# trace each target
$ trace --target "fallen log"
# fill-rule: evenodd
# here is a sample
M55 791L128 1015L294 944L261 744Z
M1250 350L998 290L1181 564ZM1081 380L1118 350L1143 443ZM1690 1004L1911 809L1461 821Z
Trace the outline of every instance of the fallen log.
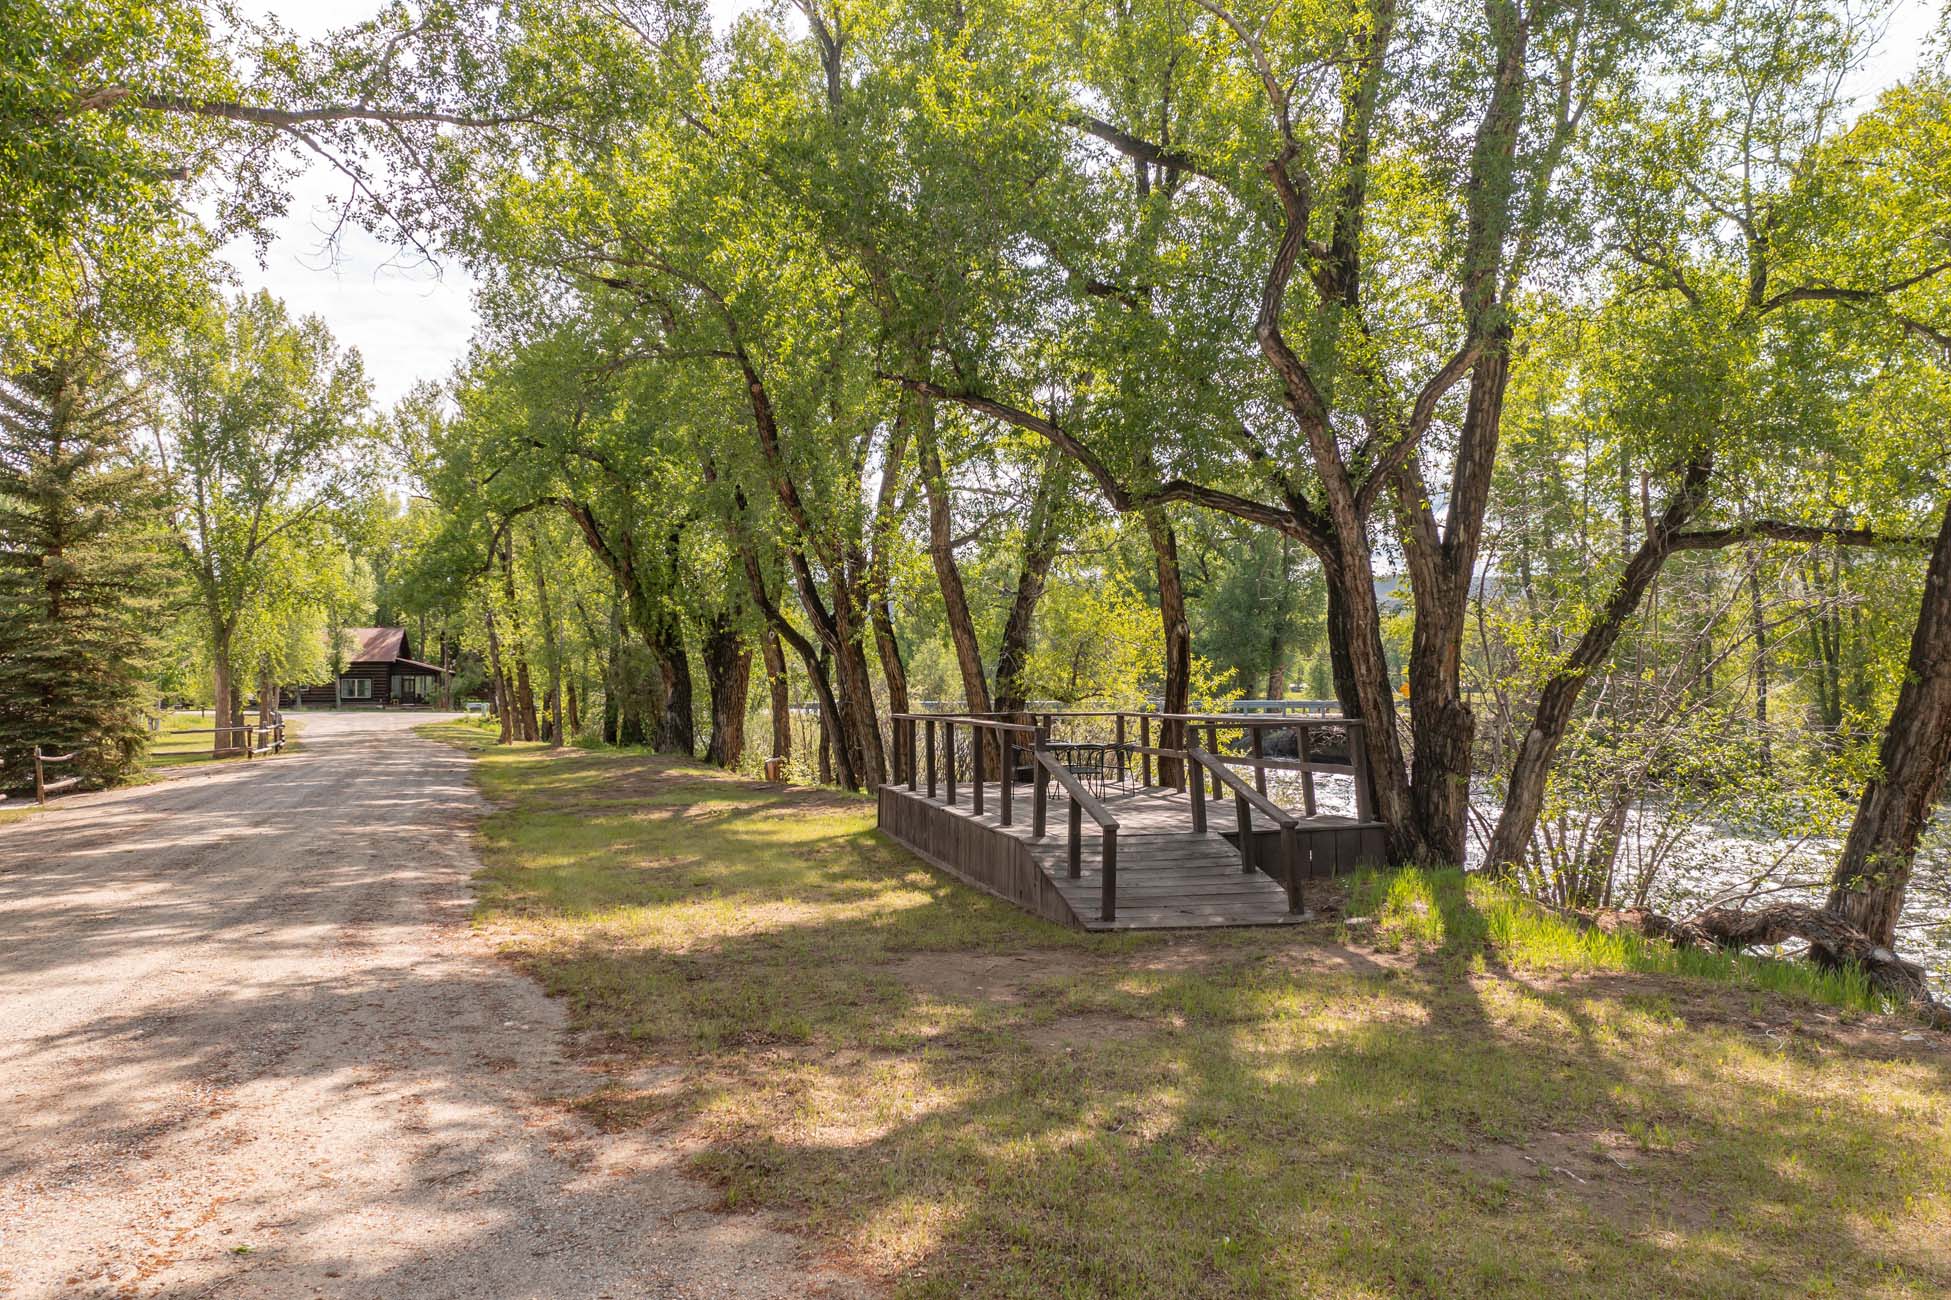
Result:
M1686 918L1674 919L1643 908L1595 913L1591 921L1602 930L1630 929L1680 945L1706 950L1736 951L1800 938L1810 945L1809 960L1831 969L1852 966L1862 971L1874 987L1912 1007L1937 1028L1951 1030L1951 1010L1932 996L1923 968L1877 943L1832 913L1796 903L1778 903L1751 910L1713 906Z

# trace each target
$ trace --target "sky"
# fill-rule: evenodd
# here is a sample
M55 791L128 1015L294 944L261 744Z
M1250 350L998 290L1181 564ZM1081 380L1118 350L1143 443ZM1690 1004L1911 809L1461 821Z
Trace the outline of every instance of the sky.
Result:
M343 193L343 181L322 165L315 165L295 182L287 215L273 227L273 239L260 266L257 250L248 240L234 243L223 251L246 289L266 289L286 301L296 313L321 315L340 341L361 351L377 404L387 407L420 380L442 380L465 353L477 318L471 304L472 280L459 264L426 265L362 229L346 228L334 244L326 238L335 199ZM1878 57L1863 70L1852 90L1865 99L1909 72L1934 22L1935 0L1900 0ZM379 7L378 0L246 0L245 10L274 16L303 36L319 36L369 15ZM713 10L721 22L744 7L743 0L713 0Z

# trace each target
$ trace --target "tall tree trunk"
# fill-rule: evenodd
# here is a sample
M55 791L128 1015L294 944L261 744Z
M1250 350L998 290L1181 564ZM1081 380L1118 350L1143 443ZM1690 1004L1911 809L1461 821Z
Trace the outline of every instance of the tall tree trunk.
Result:
M542 619L546 665L548 675L547 698L550 714L547 738L552 748L559 748L564 744L562 711L563 679L559 632L545 574L546 564L534 563L533 568L540 615Z
M1153 550L1164 638L1162 713L1169 715L1187 713L1189 704L1191 641L1175 534L1163 506L1150 506L1142 513ZM1182 750L1186 747L1185 725L1181 721L1168 720L1161 723L1159 749ZM1185 773L1180 759L1160 757L1157 774L1162 785L1183 786Z
M777 633L768 627L761 639L763 661L767 674L772 741L771 756L783 760L790 758L792 746L789 682L786 663Z
M840 729L841 707L833 689L825 652L817 648L788 621L767 590L757 557L744 536L735 530L734 534L747 581L747 589L774 634L800 657L818 702L823 741L820 756L821 783L832 783L834 749L824 741ZM849 765L849 756L843 746L838 749L841 783L850 788L859 788L859 776Z
M898 533L900 500L910 429L906 400L894 423L883 458L869 553L865 563L865 594L887 691L888 711L895 714L911 711L906 671L892 617L890 598L891 575L890 550ZM893 749L892 772L897 776L904 770L909 758L901 753L907 728L897 725L890 730Z
M1284 700L1287 692L1288 648L1285 638L1279 631L1271 634L1269 648L1269 669L1262 698L1269 700Z
M527 742L537 741L540 737L537 704L528 662L525 656L516 660L515 693L520 734L520 739Z
M213 615L212 682L213 756L222 757L236 753L237 733L226 730L238 721L233 715L232 698L231 633L221 618Z
M1509 380L1509 331L1499 331L1472 370L1447 507L1447 527L1439 532L1419 461L1414 458L1391 480L1403 529L1405 565L1409 573L1414 614L1407 676L1412 737L1409 773L1409 847L1414 858L1437 865L1461 865L1465 858L1476 721L1462 694L1462 646L1467 631L1470 594L1498 448L1502 407Z
M1833 874L1828 910L1880 945L1892 947L1920 835L1933 812L1951 766L1951 504L1947 507L1928 568L1918 619L1914 629L1904 682L1880 747L1878 775L1865 785L1854 821Z
M819 757L818 780L824 785L833 783L836 756L844 762L846 758L845 750L835 744L837 708L822 708L819 716L818 741ZM829 674L829 653L822 651L817 662L819 676L824 680Z
M704 637L703 656L707 675L712 717L712 733L705 755L706 761L723 768L735 769L742 759L751 659L751 653L733 618L721 612L713 620Z
M271 727L276 709L276 689L272 679L271 660L268 654L260 655L259 672L259 726Z
M1699 508L1708 487L1710 463L1702 458L1689 467L1685 479L1622 572L1611 593L1578 642L1547 681L1537 704L1532 725L1519 745L1510 776L1504 805L1487 849L1485 865L1492 873L1506 873L1522 861L1535 831L1552 762L1587 680L1608 658L1622 631L1672 551L1674 537Z
M1772 771L1772 747L1769 729L1770 682L1768 630L1761 586L1759 557L1752 557L1748 580L1754 649L1754 715L1756 720L1760 762L1764 772Z
M991 712L991 700L978 639L953 547L953 516L950 489L940 461L934 433L934 405L931 397L916 395L919 406L917 448L928 512L930 555L944 603L951 642L964 687L966 711L977 714Z
M499 722L499 744L509 744L513 738L512 702L509 698L507 687L507 676L503 666L499 635L493 612L491 608L484 613L489 653L489 668L495 715Z
M509 656L513 661L513 691L511 699L515 737L523 742L533 742L539 738L537 711L528 661L527 645L518 609L514 577L515 562L512 527L504 531L502 541L502 566L503 594L509 622Z
M1046 589L1048 577L1060 544L1058 506L1070 483L1069 463L1054 444L1047 446L1033 492L1015 591L998 650L995 677L995 710L1001 713L1020 714L1028 702L1023 675L1027 660L1036 609Z

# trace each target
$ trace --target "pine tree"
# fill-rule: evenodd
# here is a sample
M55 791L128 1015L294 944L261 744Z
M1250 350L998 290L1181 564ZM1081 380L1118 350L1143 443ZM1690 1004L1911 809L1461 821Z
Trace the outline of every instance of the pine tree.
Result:
M160 500L152 474L131 451L130 435L139 415L139 392L114 352L82 328L60 349L0 372L0 762L0 785L19 789L31 784L32 749L83 754L74 767L89 785L114 784L134 770L145 743L143 681L150 667L163 567L159 543Z

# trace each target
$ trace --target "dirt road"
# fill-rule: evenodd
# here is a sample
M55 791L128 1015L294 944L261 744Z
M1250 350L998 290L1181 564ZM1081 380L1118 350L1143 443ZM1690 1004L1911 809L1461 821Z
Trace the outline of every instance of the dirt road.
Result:
M463 754L410 735L424 715L310 715L302 753L203 769L155 787L78 798L0 830L0 1296L453 1297L800 1296L853 1289L814 1270L795 1239L749 1219L704 1211L710 1193L678 1175L678 1153L590 1133L559 1104L597 1082L566 1057L562 1011L525 978L497 962L465 924L473 862L466 831L477 810Z

